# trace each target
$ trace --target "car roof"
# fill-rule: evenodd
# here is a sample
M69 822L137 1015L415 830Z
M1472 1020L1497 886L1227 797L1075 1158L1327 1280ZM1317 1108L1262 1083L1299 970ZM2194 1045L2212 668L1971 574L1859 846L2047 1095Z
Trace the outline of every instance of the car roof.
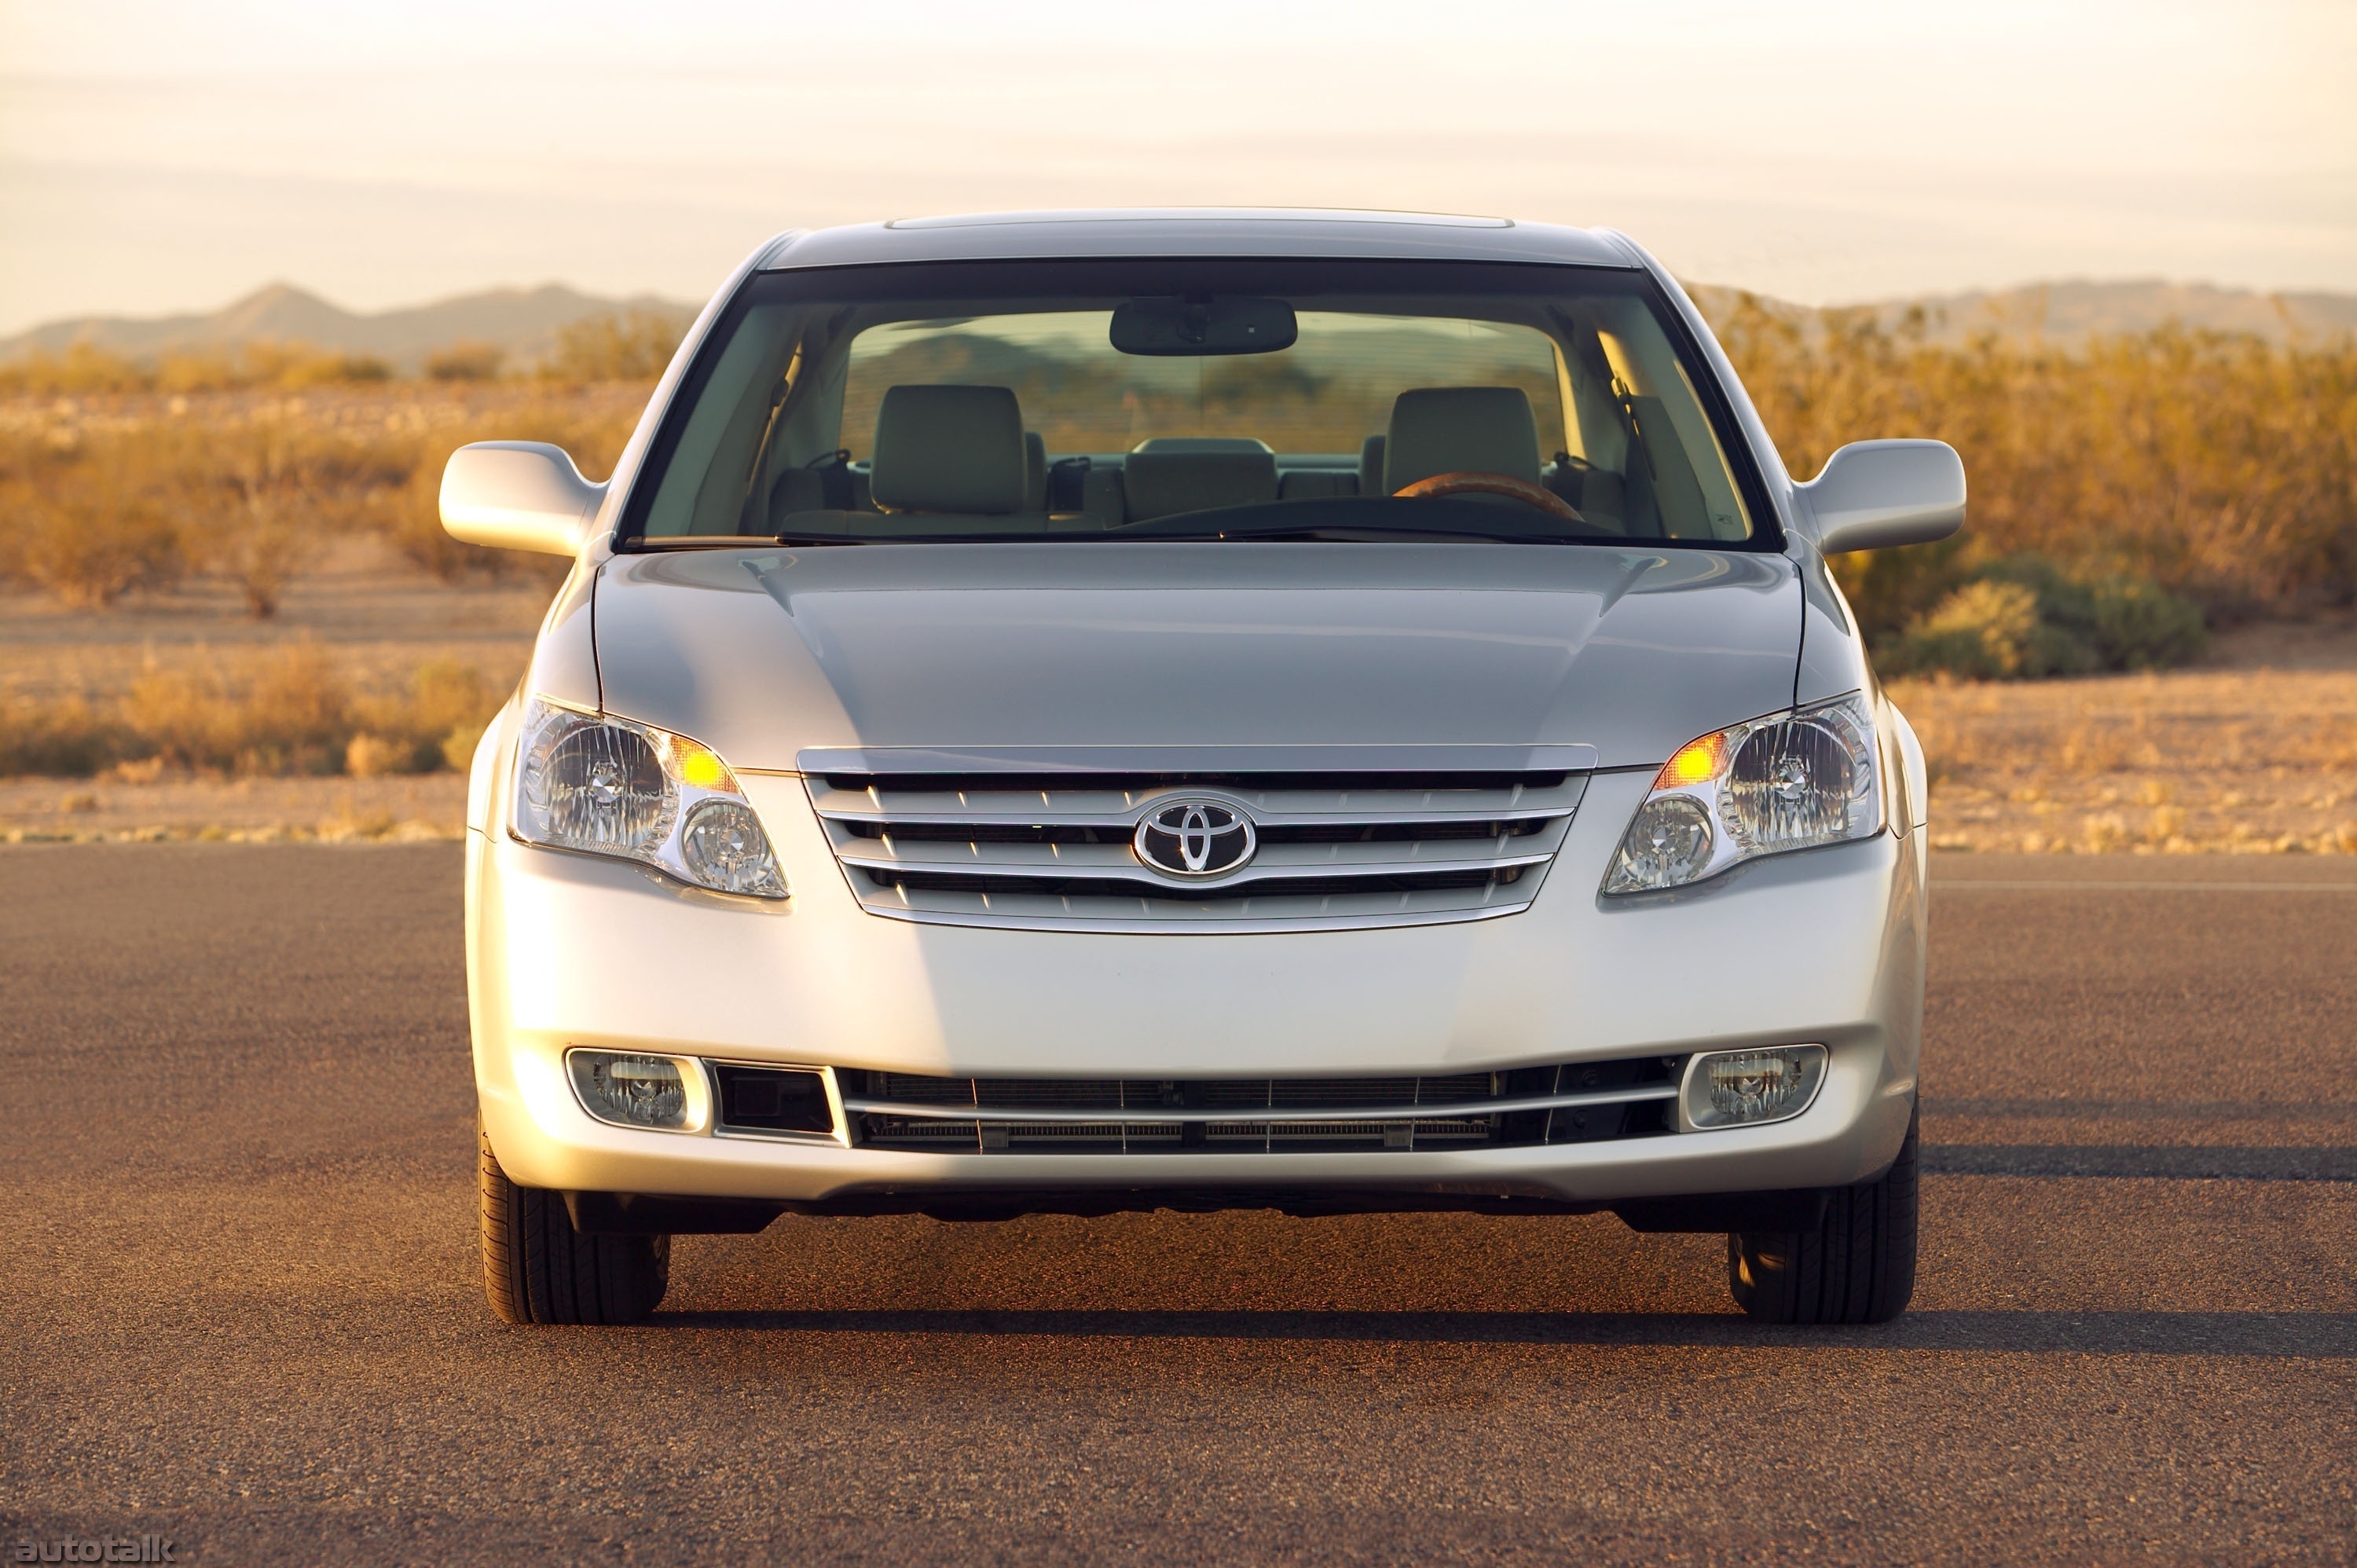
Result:
M770 242L754 263L762 271L898 262L1179 256L1315 257L1545 263L1632 268L1642 266L1636 249L1613 231L1527 223L1500 218L1361 210L1258 208L1169 208L989 213L918 218L783 233Z

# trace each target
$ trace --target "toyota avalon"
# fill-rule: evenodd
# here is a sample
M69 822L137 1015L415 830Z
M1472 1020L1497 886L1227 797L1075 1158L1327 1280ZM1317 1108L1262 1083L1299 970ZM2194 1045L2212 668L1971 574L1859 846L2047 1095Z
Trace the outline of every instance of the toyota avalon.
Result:
M957 216L780 235L748 258L691 328L609 480L590 484L557 447L497 441L461 448L445 472L441 515L459 540L570 558L522 681L473 757L465 875L484 1262L491 1305L515 1323L626 1323L660 1303L674 1234L754 1232L783 1215L928 1215L942 1220L1251 1208L1302 1216L1438 1209L1547 1219L1609 1210L1636 1230L1724 1232L1736 1302L1770 1322L1879 1322L1907 1305L1916 1251L1916 1111L1925 934L1923 762L1914 735L1878 684L1826 557L1945 537L1964 521L1963 466L1938 442L1866 441L1795 482L1705 321L1666 271L1621 234L1466 217L1204 209Z

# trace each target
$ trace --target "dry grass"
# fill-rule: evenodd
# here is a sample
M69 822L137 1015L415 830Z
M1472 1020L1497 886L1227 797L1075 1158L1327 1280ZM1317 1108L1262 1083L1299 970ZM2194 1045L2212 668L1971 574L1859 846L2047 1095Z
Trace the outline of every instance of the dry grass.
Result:
M101 609L65 606L44 595L0 593L0 775L124 777L250 779L275 775L371 775L449 768L521 673L549 593L544 585L468 575L447 584L428 577L374 534L334 538L307 573L290 581L278 615L259 621L243 613L242 589L221 578L196 578Z
M127 394L0 402L0 574L69 605L97 607L169 590L193 577L233 585L256 619L276 615L289 590L339 539L380 539L429 574L447 580L473 575L548 582L546 562L457 545L438 526L438 483L449 452L468 441L490 438L544 439L565 446L592 477L608 473L644 405L643 384L567 387L452 381L321 389L294 396L247 390L193 395Z
M124 355L82 341L59 352L38 351L0 365L0 397L53 398L153 392L187 394L271 389L288 391L381 384L394 380L394 367L380 357L326 349L299 341L257 340L236 347L173 350L156 356ZM538 365L524 367L537 380L577 386L604 382L651 383L662 372L683 334L684 322L673 314L635 308L582 318L561 329L554 351ZM509 369L505 353L494 344L460 340L428 355L421 367L429 381L492 381Z
M1932 772L1931 821L1935 849L2048 853L2357 853L2357 656L2338 668L2209 670L1996 685L1900 682L1890 689L1923 740ZM2340 640L2357 650L2357 632Z
M170 353L155 360L131 358L80 342L59 353L38 352L0 366L0 393L45 397L159 392L179 393L264 388L296 391L321 386L381 383L392 380L392 367L381 358L321 349L300 342L257 341L236 349Z
M463 831L465 779L457 774L379 778L284 779L160 778L147 782L32 779L0 779L0 843L195 840L238 842L408 842L457 838Z
M2033 551L2081 576L2146 576L2231 617L2357 599L2357 338L2276 347L2261 339L2167 328L2070 347L1991 334L1960 348L1930 343L1920 323L1887 331L1868 311L1830 313L1820 325L1781 316L1756 299L1739 295L1714 323L1792 471L1808 477L1844 442L1875 436L1932 436L1951 442L1964 456L1972 487L1972 525L1953 546L1922 547L1843 559L1838 567L1871 634L1884 638L1935 607L1975 562Z
M361 777L461 768L502 695L474 667L444 657L416 666L397 692L356 694L328 649L307 639L231 661L201 650L167 665L152 660L119 697L95 699L78 693L46 699L12 694L0 699L0 777L104 775L124 779L154 779L167 773L242 777L348 773Z

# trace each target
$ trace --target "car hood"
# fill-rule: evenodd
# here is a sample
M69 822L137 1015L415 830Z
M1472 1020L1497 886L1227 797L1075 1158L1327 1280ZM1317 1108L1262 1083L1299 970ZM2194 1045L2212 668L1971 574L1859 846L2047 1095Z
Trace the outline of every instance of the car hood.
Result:
M741 768L791 769L802 747L1498 744L1593 746L1602 767L1655 765L1693 736L1792 703L1803 607L1793 564L1775 554L1515 545L1092 542L705 550L617 556L603 567L592 611L602 699L608 711L696 737Z

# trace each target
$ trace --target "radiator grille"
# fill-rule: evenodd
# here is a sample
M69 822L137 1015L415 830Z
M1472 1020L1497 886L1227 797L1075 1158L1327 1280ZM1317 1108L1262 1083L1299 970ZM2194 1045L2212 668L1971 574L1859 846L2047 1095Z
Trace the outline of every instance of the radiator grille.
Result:
M1452 748L1458 753L1511 752L1518 766L1444 768L1366 766L1340 772L1228 768L1072 771L919 770L877 751L805 760L810 797L856 897L871 914L931 923L1106 930L1217 931L1437 923L1512 914L1529 906L1563 841L1587 779L1584 769L1526 765L1553 752L1586 754L1586 748ZM1179 800L1222 803L1251 820L1258 846L1244 865L1197 879L1167 873L1143 861L1132 846L1139 821Z

